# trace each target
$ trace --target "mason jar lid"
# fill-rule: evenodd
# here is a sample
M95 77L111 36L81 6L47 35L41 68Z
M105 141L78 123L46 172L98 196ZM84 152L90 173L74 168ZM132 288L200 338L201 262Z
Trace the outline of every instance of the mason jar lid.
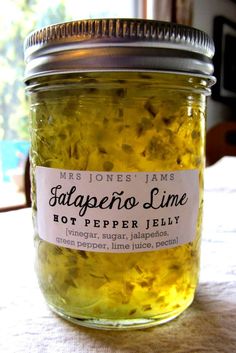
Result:
M26 67L25 76L26 80L36 77L54 74L102 71L157 71L187 73L208 76L213 73L212 58L214 54L214 44L208 35L197 29L173 23L138 19L90 19L86 20L73 21L49 26L35 31L27 37L24 44Z

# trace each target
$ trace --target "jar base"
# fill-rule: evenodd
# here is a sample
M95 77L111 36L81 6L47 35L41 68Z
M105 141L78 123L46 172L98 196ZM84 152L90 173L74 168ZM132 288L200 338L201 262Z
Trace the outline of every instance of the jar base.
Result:
M61 311L57 308L49 304L50 309L58 315L64 319L77 325L95 329L106 330L128 330L143 329L152 327L164 324L174 319L184 312L191 304L193 300L193 297L185 306L180 308L177 310L162 314L152 317L148 318L126 319L115 320L109 319L82 318L73 317Z

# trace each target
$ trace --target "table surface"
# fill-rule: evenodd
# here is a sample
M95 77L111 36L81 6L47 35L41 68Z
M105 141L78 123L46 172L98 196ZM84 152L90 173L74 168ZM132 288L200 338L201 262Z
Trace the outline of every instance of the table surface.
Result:
M72 353L76 352L89 353L149 353L153 352L162 353L236 353L236 207L236 157L226 157L205 170L205 205L203 229L200 282L194 302L180 317L167 324L153 328L144 330L113 332L115 331L102 331L80 327L63 320L49 310L38 287L36 276L34 272L34 255L31 218L31 210L27 209L0 214L1 237L0 256L0 352L9 353Z

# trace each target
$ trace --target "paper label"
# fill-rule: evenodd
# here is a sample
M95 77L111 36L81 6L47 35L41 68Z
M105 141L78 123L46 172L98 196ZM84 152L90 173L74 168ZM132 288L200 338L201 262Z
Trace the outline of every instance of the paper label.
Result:
M121 253L152 251L179 246L193 241L195 237L199 203L199 170L193 170L162 172L130 172L132 173L77 171L40 167L36 167L36 173L37 219L39 236L44 240L59 246L85 251Z

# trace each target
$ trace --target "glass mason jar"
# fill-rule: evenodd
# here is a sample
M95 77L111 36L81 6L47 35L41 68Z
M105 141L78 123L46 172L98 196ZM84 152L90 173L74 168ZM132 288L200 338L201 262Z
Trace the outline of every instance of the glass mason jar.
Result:
M28 36L25 43L26 69L25 80L30 101L32 142L31 149L32 205L35 234L36 266L40 287L51 309L66 319L85 326L109 329L122 329L150 327L173 319L186 309L193 300L198 280L203 198L203 179L205 139L206 98L210 93L210 87L214 82L211 59L215 50L212 42L204 32L185 26L148 20L103 19L99 20L84 20L55 25L39 30Z

